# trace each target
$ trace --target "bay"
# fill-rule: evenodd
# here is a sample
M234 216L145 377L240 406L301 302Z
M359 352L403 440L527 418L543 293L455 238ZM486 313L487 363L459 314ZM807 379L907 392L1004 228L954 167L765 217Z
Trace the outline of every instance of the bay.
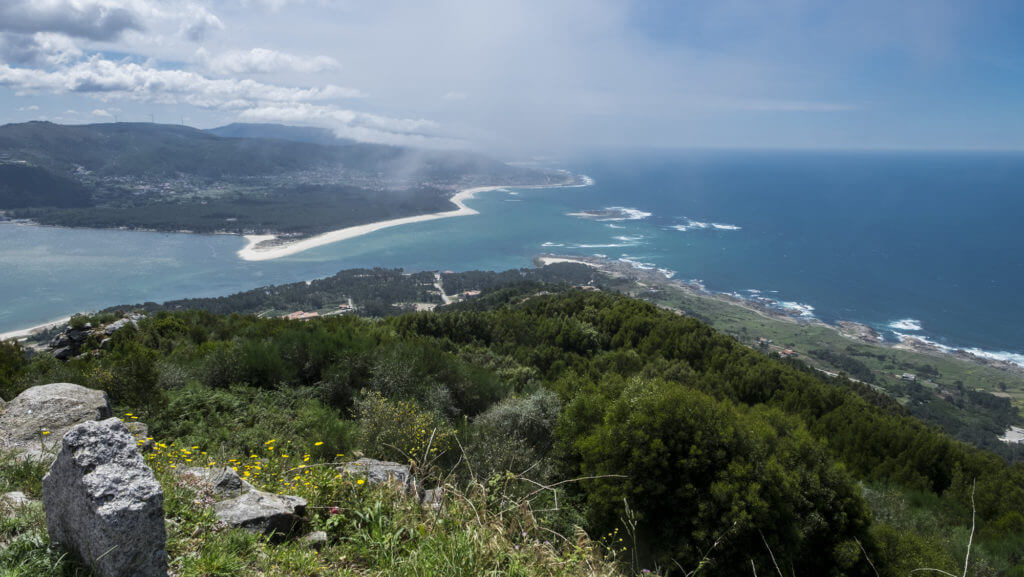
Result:
M711 290L771 298L829 322L841 319L865 322L895 337L898 333L916 335L944 344L1012 354L1024 352L1024 310L1016 296L1024 281L1024 238L1019 229L1024 210L1024 155L1014 153L706 152L631 151L564 160L558 165L593 176L595 185L581 188L503 190L485 193L468 203L481 214L401 226L272 261L246 262L234 255L245 243L240 237L51 228L3 223L0 232L0 332L38 324L67 314L118 304L226 294L255 287L324 277L344 268L380 266L420 270L506 269L529 266L537 254L599 255L666 270L680 279L699 279Z

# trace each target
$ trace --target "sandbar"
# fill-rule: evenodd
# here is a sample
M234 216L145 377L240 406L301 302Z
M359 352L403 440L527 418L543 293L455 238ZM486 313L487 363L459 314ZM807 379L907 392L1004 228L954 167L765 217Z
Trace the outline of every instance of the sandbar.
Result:
M478 214L478 211L466 206L464 202L473 198L477 193L512 188L522 189L541 188L564 188L580 186L588 186L594 182L587 176L581 175L582 183L577 184L569 183L545 185L510 185L473 187L459 191L450 200L458 209L428 214L400 218L353 226L327 232L316 236L282 244L259 247L261 243L276 239L277 235L245 235L248 244L237 253L240 258L247 261L261 261L275 259L300 253L311 249L360 236L383 229L397 226L446 218Z

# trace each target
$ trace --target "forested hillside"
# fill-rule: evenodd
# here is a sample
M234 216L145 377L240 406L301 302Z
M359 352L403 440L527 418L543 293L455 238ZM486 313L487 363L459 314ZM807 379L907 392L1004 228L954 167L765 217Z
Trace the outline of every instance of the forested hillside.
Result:
M101 228L138 228L173 231L253 233L268 232L306 236L357 224L454 209L448 199L457 189L483 185L547 184L565 182L567 174L511 166L477 154L459 151L422 150L333 139L321 131L284 126L233 125L218 132L225 136L184 126L132 123L61 125L46 122L0 125L0 210L11 216L53 225Z
M590 291L564 290L551 294L533 287L508 288L432 313L414 313L376 321L343 315L301 322L194 311L160 312L115 333L110 344L62 364L44 353L26 360L14 344L3 345L0 367L0 396L6 399L32 384L68 381L108 391L117 405L148 423L156 440L204 450L218 459L265 452L267 440L307 447L310 462L327 461L357 449L370 456L414 462L423 472L465 487L479 480L499 494L526 502L556 547L570 548L575 525L583 527L625 571L684 575L699 569L710 574L867 575L899 575L927 566L961 575L970 538L969 575L1024 575L1024 467L959 442L907 415L891 399L846 379L825 380L799 363L770 358L694 320L631 298ZM495 498L490 504L500 512L509 501Z

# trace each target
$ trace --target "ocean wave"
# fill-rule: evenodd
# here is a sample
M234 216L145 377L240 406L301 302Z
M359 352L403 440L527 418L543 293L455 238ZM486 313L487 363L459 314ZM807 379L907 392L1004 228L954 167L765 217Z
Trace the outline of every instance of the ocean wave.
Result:
M606 225L606 226L613 229L621 229L625 228L624 226L610 223Z
M685 223L672 226L672 228L681 232L686 232L692 230L699 230L710 229L726 231L737 231L742 229L742 227L736 225L719 223L698 221L687 218Z
M631 242L635 243L643 239L644 237L643 235L631 236L621 235L623 236L615 236L614 239L623 242Z
M637 246L637 243L600 243L598 244L580 244L570 245L570 248L580 249L599 248L624 248Z
M614 221L641 220L650 217L652 213L629 207L612 206L599 210L586 210L577 212L567 213L567 215L599 221Z
M563 247L566 246L562 243L556 243L548 241L543 243L541 246L544 247Z
M975 356L992 360L1007 362L1024 367L1024 354L1002 351L995 352L982 350L977 348L966 348L964 351Z
M814 317L814 306L793 301L778 301L777 306L781 309L797 313L800 317Z
M669 269L661 268L656 269L663 274L667 279L671 279L672 278L676 275L676 271L673 271Z
M922 329L921 321L909 318L894 321L888 324L888 327L898 330L921 331Z
M634 268L642 270L651 270L656 269L656 266L653 264L640 261L624 257L620 257L618 260L629 265Z

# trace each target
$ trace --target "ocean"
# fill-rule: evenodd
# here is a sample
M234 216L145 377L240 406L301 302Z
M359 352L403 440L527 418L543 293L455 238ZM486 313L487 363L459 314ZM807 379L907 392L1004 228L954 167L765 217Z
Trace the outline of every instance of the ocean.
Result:
M892 339L908 334L947 346L975 349L1024 363L1024 310L1017 298L1024 281L1024 237L1024 154L977 152L698 152L634 151L560 160L556 166L591 176L595 184L578 188L504 190L484 193L467 203L481 214L400 226L273 261L244 262L234 255L246 242L237 236L63 229L0 223L0 332L23 328L75 312L119 304L225 294L258 286L319 278L348 267L401 267L407 269L497 270L529 266L537 254L594 255L659 269L680 280L700 280L709 290L771 299L794 312L829 322L848 320L866 323Z

